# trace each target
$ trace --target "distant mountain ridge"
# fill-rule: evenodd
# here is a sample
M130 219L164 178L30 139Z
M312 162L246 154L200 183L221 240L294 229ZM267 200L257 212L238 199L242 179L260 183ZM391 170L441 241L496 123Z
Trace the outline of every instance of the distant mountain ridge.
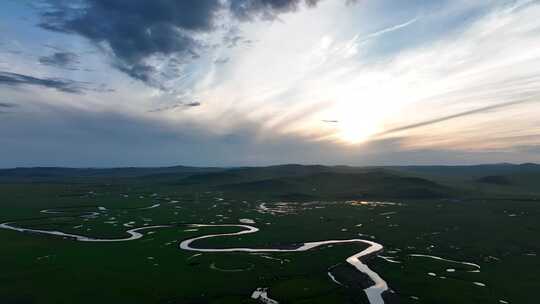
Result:
M87 177L141 177L149 175L168 174L192 174L197 173L219 171L223 168L203 167L172 166L170 167L130 167L108 168L80 168L58 167L25 167L6 169L0 169L0 178L57 178L76 177L80 178Z
M176 166L156 167L123 167L101 168L45 167L18 167L14 168L0 169L0 179L6 180L11 178L18 179L29 179L36 178L49 179L74 177L79 178L104 177L128 178L135 177L153 177L160 178L168 176L179 175L183 176L187 175L224 172L230 172L233 174L245 172L251 172L263 176L280 176L299 175L307 173L313 173L325 171L333 171L342 168L350 168L357 171L359 167L336 166L310 165L287 164L281 165L258 167L206 167L184 166L180 165Z
M498 164L463 165L458 165L454 166L448 165L420 166L386 166L382 168L394 169L405 172L411 172L438 175L438 174L447 176L452 175L461 175L466 174L473 175L479 178L479 177L489 175L496 175L513 173L536 172L540 172L540 164L530 163L515 164L505 163L500 163Z
M513 164L507 163L502 163L498 164L462 165L440 165L386 166L352 166L340 165L334 166L314 165L287 164L267 166L211 167L184 166L180 165L176 166L152 167L122 167L100 168L86 167L88 168L68 167L20 167L0 169L0 177L32 177L47 176L51 177L58 176L105 176L110 175L124 177L128 177L163 174L186 173L209 173L226 171L233 172L251 171L263 174L278 175L300 175L309 173L326 172L359 172L377 169L387 169L405 172L412 172L449 175L453 174L474 173L479 173L485 175L492 175L515 172L536 172L540 171L540 164L532 163Z
M290 164L260 167L236 167L232 168L179 166L165 167L87 168L44 167L0 169L0 183L72 183L76 182L91 183L119 183L136 180L140 183L153 184L164 184L197 190L208 189L236 193L264 193L281 197L399 197L422 198L449 197L488 193L494 193L498 195L523 195L534 196L540 192L537 186L540 181L540 165L532 163L516 164L503 163L466 166L377 166L365 167L309 165Z

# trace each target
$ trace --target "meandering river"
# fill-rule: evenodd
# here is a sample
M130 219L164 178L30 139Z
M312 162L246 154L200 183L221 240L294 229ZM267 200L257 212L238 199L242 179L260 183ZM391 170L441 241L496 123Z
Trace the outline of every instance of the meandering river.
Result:
M228 248L203 248L195 247L191 244L199 240L219 237L234 236L259 232L258 228L248 225L224 224L193 224L192 227L238 227L244 229L237 232L205 235L185 240L180 243L179 247L184 250L199 252L241 252L258 253L281 252L297 252L306 251L321 246L334 244L351 243L362 243L370 246L366 249L347 258L346 261L359 271L368 275L374 283L374 285L365 289L364 290L371 304L384 304L382 293L388 290L388 285L377 273L373 271L365 264L360 259L376 253L382 250L383 246L375 242L361 239L329 240L313 242L306 242L296 248L289 249L269 248L246 248L242 247Z
M359 271L367 275L373 281L374 285L364 289L368 299L371 304L384 304L382 294L389 289L386 282L375 272L362 262L362 258L375 254L383 249L382 245L372 241L361 239L329 240L304 243L295 248L279 249L281 248L247 248L243 247L225 248L200 248L193 245L193 243L199 240L219 237L234 236L255 233L260 230L254 226L238 224L192 224L188 225L194 228L209 227L235 227L243 229L237 232L214 234L210 234L184 240L179 244L179 248L183 250L199 252L237 252L260 253L285 252L298 252L307 251L320 246L336 244L353 243L360 243L369 245L369 247L347 258L346 262L353 266ZM96 238L75 234L65 233L60 231L36 229L24 228L16 226L12 223L8 222L0 224L0 229L4 229L22 232L52 235L56 236L84 242L115 242L130 241L138 239L144 236L140 231L151 229L173 227L172 225L160 225L148 226L130 229L125 232L130 236L122 238ZM47 210L51 214L53 211Z
M115 238L111 239L101 238L94 238L75 234L71 234L58 231L23 228L12 226L12 223L0 223L0 229L5 229L12 230L20 232L27 232L32 233L53 235L73 239L78 241L89 242L118 242L135 240L143 237L143 234L137 231L159 228L172 227L169 225L162 225L148 226L131 229L126 231L130 236L125 238Z

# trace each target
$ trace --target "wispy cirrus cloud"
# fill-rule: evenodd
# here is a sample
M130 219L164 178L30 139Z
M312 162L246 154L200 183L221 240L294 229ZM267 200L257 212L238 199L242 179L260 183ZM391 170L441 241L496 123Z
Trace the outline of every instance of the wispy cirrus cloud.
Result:
M372 57L372 45L386 39L388 35L416 36L425 31L424 27L442 13L436 11L379 30L362 33L335 31L335 27L346 26L325 21L331 16L332 20L348 20L343 10L326 16L316 10L302 12L284 19L282 23L250 33L246 31L247 37L262 37L261 42L231 58L222 74L208 86L203 86L195 93L211 103L214 111L196 114L203 119L207 116L210 121L226 116L229 109L211 101L226 98L235 100L235 109L246 119L260 122L266 131L285 134L296 133L305 135L313 140L328 140L343 144L358 143L397 135L410 139L400 141L406 150L413 142L415 147L446 148L450 146L450 139L456 149L479 149L509 133L536 133L538 124L532 117L540 110L534 101L540 96L540 75L535 67L540 60L539 43L536 32L540 27L537 17L540 13L540 6L531 2L517 2L494 7L472 20L468 20L468 25L428 43L424 41L415 47L380 57ZM501 140L498 149L512 146L511 140ZM322 2L319 6L329 12L333 7ZM517 114L520 119L512 121L511 116ZM313 20L318 20L318 25L313 27ZM301 24L310 24L309 30ZM337 123L323 123L330 120ZM505 126L498 125L505 120Z
M71 93L81 93L86 89L87 83L67 79L57 78L41 78L22 74L0 71L0 85L9 86L21 86L28 85L54 89L62 92Z
M418 16L414 18L409 20L405 22L387 27L369 34L363 37L361 41L367 41L371 39L374 39L382 35L396 31L404 28L414 23L418 20Z

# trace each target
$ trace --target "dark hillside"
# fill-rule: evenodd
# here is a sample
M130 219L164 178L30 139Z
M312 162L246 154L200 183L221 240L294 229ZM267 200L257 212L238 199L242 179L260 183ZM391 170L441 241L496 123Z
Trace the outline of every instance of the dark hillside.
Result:
M361 198L433 198L450 197L455 194L452 189L422 178L400 176L381 171L363 173L343 173L325 172L299 177L291 177L270 179L250 182L225 184L218 187L221 191L244 191L271 194L276 196L295 195L314 197Z

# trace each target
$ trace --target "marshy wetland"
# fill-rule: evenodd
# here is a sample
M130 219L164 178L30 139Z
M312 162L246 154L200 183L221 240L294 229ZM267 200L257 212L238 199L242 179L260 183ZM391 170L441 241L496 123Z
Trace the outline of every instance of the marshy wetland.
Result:
M540 204L533 200L453 198L333 199L329 197L314 199L279 199L265 193L220 190L216 187L179 187L174 184L118 183L5 183L0 185L2 206L0 237L2 241L0 299L4 303L236 303L536 303L535 289L540 283L540 267L539 252Z

